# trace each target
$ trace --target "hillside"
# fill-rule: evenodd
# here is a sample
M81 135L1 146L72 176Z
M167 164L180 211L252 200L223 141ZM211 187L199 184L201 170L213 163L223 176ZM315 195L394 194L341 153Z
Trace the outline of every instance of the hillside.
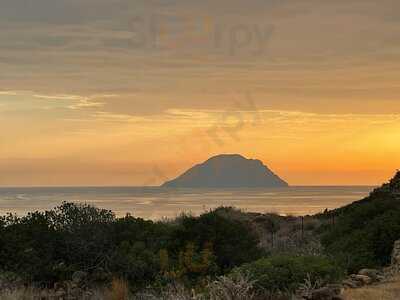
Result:
M374 190L369 196L362 200L353 203L347 206L319 215L318 218L329 220L321 229L322 235L322 243L329 252L339 258L347 269L355 271L363 267L378 267L386 265L390 262L390 256L393 244L400 236L400 172L398 172L389 182Z
M287 183L275 174L259 160L249 159L236 154L230 155L221 155L215 156L202 163L191 168L180 176L173 180L167 182L162 185L164 187L209 188L246 188L269 187L288 187Z

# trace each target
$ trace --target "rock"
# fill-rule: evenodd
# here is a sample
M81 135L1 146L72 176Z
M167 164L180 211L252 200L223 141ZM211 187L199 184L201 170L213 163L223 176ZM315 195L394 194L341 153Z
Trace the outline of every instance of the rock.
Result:
M358 281L362 283L362 285L368 285L372 284L374 280L370 277L365 275L355 275L351 278Z
M87 273L82 271L76 271L78 272L74 272L72 276L72 282L79 286L80 285L81 285L86 282L87 277Z
M342 300L341 296L340 295L342 291L343 287L344 286L337 284L330 284L323 288L322 288L312 291L310 296L306 297L307 299L314 300Z
M357 288L361 286L360 282L358 281L356 281L351 279L347 279L342 282L342 283L344 287L349 288Z
M363 269L358 272L359 276L360 275L369 277L374 282L378 280L378 275L379 277L380 273L378 270L374 269Z
M338 284L331 284L327 285L327 288L331 289L335 295L340 295L342 293L343 287L342 285Z
M391 266L397 269L399 269L400 265L400 240L396 240L398 241L395 241L394 246L392 253L391 262Z
M335 295L336 297L336 295L333 290L327 287L325 287L313 291L311 294L311 300L332 300Z
M381 282L385 280L385 276L381 275L378 275L376 280L379 282Z

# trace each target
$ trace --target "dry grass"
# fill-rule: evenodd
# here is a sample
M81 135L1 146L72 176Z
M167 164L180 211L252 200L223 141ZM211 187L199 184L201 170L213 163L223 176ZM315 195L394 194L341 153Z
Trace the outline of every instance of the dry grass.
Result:
M23 300L40 299L40 292L30 288L26 288L28 289L22 289L11 291L4 291L0 292L0 299L3 300Z
M100 288L91 290L89 295L82 295L78 297L73 297L72 299L95 300L129 300L129 288L127 282L121 279L116 278L113 279L111 287L107 289ZM70 294L65 297L56 297L51 291L47 290L39 290L32 288L21 288L13 290L0 290L0 300L38 300L40 299L47 300L70 299Z
M112 282L111 288L108 294L108 295L107 299L112 300L128 300L129 296L129 289L128 285L126 281L122 279L114 278Z
M253 291L254 285L255 282L251 281L249 276L238 273L236 276L232 277L223 276L219 277L216 281L210 283L208 287L210 295L210 300L241 300L243 299L250 300L255 298L255 295Z
M393 300L400 299L400 277L397 277L390 282L388 282L383 284L371 286L363 288L350 290L346 290L344 294L344 299L349 300Z

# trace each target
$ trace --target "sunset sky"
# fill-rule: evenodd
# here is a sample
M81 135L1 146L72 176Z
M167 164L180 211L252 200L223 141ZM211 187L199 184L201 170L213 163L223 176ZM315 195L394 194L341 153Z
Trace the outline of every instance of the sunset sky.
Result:
M252 0L13 0L0 2L0 186L62 185L155 185L174 177L194 164L220 153L239 153L247 157L260 159L292 185L376 185L390 178L400 165L400 0L338 0L334 1Z

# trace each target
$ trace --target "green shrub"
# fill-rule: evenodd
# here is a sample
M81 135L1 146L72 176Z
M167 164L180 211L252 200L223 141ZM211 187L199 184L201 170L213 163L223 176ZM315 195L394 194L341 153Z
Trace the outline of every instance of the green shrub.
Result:
M334 282L340 279L343 274L342 270L336 266L333 262L326 258L313 256L300 256L296 257L292 256L271 256L273 257L264 258L242 266L234 270L233 273L238 272L249 275L251 279L255 281L255 285L258 289L275 292L276 291L295 291L304 281L308 277L314 282L321 280L325 282Z
M123 278L130 282L130 287L141 287L154 280L156 275L160 272L160 267L159 260L156 254L146 247L146 244L142 242L138 242L131 244L127 242L123 242L116 250L110 260L109 272L110 270L113 275Z
M171 237L171 244L170 249L172 253L180 251L185 248L187 244L191 243L197 248L201 249L206 245L211 243L213 252L216 257L216 262L221 271L229 270L244 263L252 261L260 257L262 253L258 246L259 241L257 236L247 224L241 221L222 216L214 210L199 217L184 216L181 220L180 225Z
M359 201L321 216L321 219L335 217L336 221L334 225L329 222L318 230L322 233L321 242L327 252L338 259L349 272L356 272L363 268L372 268L384 266L390 263L390 257L394 241L400 238L400 204L397 187L400 180L400 173L398 173L395 178L391 180L390 184L386 184L372 192L371 195L363 200Z

